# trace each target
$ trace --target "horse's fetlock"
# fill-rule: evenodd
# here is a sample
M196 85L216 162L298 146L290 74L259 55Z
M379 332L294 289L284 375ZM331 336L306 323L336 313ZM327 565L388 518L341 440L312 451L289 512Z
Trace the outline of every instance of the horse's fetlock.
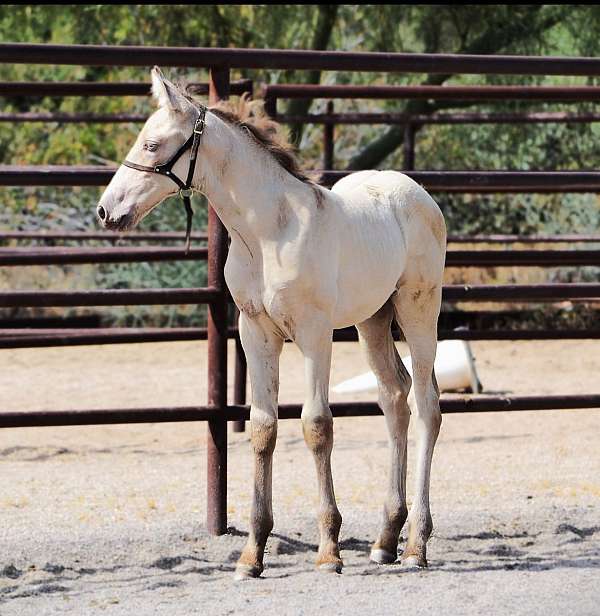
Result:
M323 510L319 515L319 522L322 528L326 529L329 534L337 539L342 523L342 517L338 509L334 507Z
M421 513L417 516L411 516L409 528L409 545L423 545L427 542L433 531L433 521L430 513L428 510Z
M263 549L273 528L274 524L272 516L266 516L260 519L252 520L252 528L256 544Z
M408 514L407 504L395 499L387 502L386 501L385 510L387 521L391 526L400 530L406 521Z

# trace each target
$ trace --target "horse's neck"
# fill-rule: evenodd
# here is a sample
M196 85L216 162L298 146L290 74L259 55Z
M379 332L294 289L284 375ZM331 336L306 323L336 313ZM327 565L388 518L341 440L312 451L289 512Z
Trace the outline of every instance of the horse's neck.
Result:
M219 119L214 125L214 131L206 130L205 135L206 142L203 149L203 177L198 179L202 191L210 201L229 233L242 234L247 241L255 240L259 243L264 236L272 239L277 230L278 209L281 202L303 190L301 183L279 166L269 153L251 142L249 138L238 129L227 125Z

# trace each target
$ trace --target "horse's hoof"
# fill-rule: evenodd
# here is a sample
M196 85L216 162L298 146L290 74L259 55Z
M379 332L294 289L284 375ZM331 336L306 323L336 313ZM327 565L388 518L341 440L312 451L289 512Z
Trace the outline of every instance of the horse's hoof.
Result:
M370 560L375 563L382 565L395 563L397 559L397 555L389 552L381 548L373 548L370 553Z
M343 564L341 560L337 561L324 562L317 565L318 570L325 573L334 573L341 574L342 572Z
M428 564L426 559L417 555L412 554L402 558L401 561L403 566L409 568L427 568Z
M235 572L235 580L240 581L248 579L253 579L258 578L261 574L264 568L255 566L243 564L237 564Z

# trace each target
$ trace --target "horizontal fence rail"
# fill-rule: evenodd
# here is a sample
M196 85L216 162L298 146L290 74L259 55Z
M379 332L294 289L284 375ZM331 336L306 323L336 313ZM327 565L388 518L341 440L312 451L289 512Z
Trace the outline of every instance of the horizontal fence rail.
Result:
M0 241L19 240L52 241L91 241L98 240L115 242L126 241L183 241L186 233L180 232L109 232L105 231L100 232L26 231L0 231ZM589 243L600 242L600 235L574 234L538 235L495 234L487 235L458 235L450 234L447 239L449 243L576 243L580 242ZM197 232L191 235L192 240L207 241L207 233Z
M545 193L568 192L600 192L600 172L595 171L413 171L404 172L431 191L470 193L480 193L503 192L507 193L526 192ZM0 165L0 185L11 186L103 186L109 183L116 170L112 167L100 166L26 166ZM353 172L325 170L320 172L323 185L330 185Z
M6 411L0 412L0 428L133 423L144 423L206 421L223 418L229 421L249 420L249 405L230 405L224 412L208 406L186 407L106 409L72 410ZM525 396L495 396L481 395L449 397L443 395L440 400L440 408L443 413L478 412L527 411L561 409L587 409L600 407L600 394L583 395ZM333 417L379 416L383 413L376 402L332 402L330 406ZM300 418L302 404L281 404L278 408L278 419L291 419Z
M547 123L592 123L600 121L600 114L596 113L541 112L531 113L493 113L471 112L467 113L415 114L388 112L338 112L340 113L297 114L275 113L275 119L281 123L308 123L329 125L384 124L412 124L416 125L429 124L484 124Z
M0 241L15 240L25 240L48 241L62 240L69 241L83 241L104 240L116 242L117 241L166 241L185 240L185 233L176 231L168 232L142 232L138 231L126 232L106 232L108 231L94 232L85 231L79 232L49 231L0 231ZM194 232L190 235L192 240L207 241L207 234L204 232Z
M151 84L140 82L58 82L38 81L36 82L0 82L0 96L81 96L149 96L151 92ZM237 95L252 91L253 81L248 79L232 81L230 86L231 94ZM189 94L208 94L209 88L208 83L188 83L185 88Z
M180 328L114 328L22 328L0 329L0 348L21 348L139 343L207 340L207 328L184 327ZM438 340L496 341L501 340L555 340L578 339L600 339L600 329L501 329L497 330L465 329L453 330L441 328L438 332ZM333 342L358 342L358 336L354 327L334 331ZM228 333L229 339L238 339L237 329L231 328ZM404 340L399 331L393 331L394 340Z
M160 305L209 303L218 298L217 291L210 287L199 288L124 289L79 291L0 291L0 307L58 307L130 305ZM450 302L468 301L473 302L493 301L498 302L550 302L565 299L577 299L596 300L600 298L600 284L592 283L556 283L554 284L520 285L447 285L443 287L442 300Z
M53 113L43 112L0 112L0 122L47 122L70 123L140 123L145 122L148 118L148 114L125 114L121 113L107 114L85 113L67 113L57 112Z
M0 266L56 265L82 264L119 263L148 262L156 262L180 260L207 260L208 248L190 248L189 253L183 248L157 247L116 247L74 248L70 247L46 248L28 247L24 248L0 248Z
M108 263L156 262L180 260L207 260L208 248L192 248L187 254L184 248L156 247L97 247L93 248L63 247L42 248L34 247L20 247L18 248L0 248L0 266L58 265ZM446 254L446 267L531 266L547 267L562 266L585 266L600 265L600 250L448 250Z
M500 266L533 266L544 267L567 266L583 266L600 265L600 250L512 250L449 250L446 254L446 267L477 267Z
M89 66L143 66L150 67L156 64L175 67L267 68L281 69L385 72L486 74L600 76L600 59L589 57L547 57L498 55L356 52L270 49L167 47L104 45L66 45L19 43L0 43L0 63L53 64Z
M547 102L600 102L600 86L574 86L568 87L546 86L432 86L425 85L409 86L381 86L373 85L361 86L347 85L278 84L264 86L263 98L310 99L324 98L333 99L418 99L474 101L532 100Z
M540 235L490 234L486 235L448 235L448 243L552 243L575 243L580 242L591 243L600 242L600 235L574 234Z
M94 306L145 305L164 305L209 303L219 299L220 295L216 289L209 287L195 288L123 289L79 291L0 291L0 307L61 307Z
M0 185L10 186L107 186L115 172L117 168L100 165L77 166L59 165L30 165L26 166L8 165L0 165Z
M530 172L502 171L403 171L409 176L430 191L465 193L517 193L521 192L544 193L569 192L596 192L600 190L600 172L592 171L552 171L544 172L534 171ZM328 186L353 172L350 171L334 171L328 170L321 173L321 182Z
M301 115L283 114L275 113L275 119L281 123L308 123L328 125L385 124L412 124L416 125L431 124L502 124L543 123L594 123L600 121L600 114L594 113L541 112L537 113L505 113L421 114L410 114L389 112L357 113L340 113L306 114ZM71 123L142 123L148 119L148 114L132 114L124 113L102 114L87 112L70 113L62 112L0 112L0 122L48 122Z
M592 283L555 283L553 284L519 285L447 285L443 287L442 300L453 302L461 301L478 302L487 301L504 302L508 301L531 302L545 302L565 299L580 298L593 299L600 298L600 284Z

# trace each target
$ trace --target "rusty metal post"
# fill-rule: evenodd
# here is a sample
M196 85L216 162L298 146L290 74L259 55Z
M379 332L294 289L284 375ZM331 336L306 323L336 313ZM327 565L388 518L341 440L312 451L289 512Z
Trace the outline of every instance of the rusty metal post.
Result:
M224 274L224 268L227 252L227 232L212 206L208 208L208 286L216 288L219 292L218 299L209 303L207 328L208 346L208 404L224 417L208 421L207 438L207 529L210 534L219 535L226 532L227 495L227 345L228 323L227 315L228 303ZM209 99L211 105L229 96L229 68L218 68L210 70Z
M410 121L405 124L404 132L403 151L403 170L414 170L415 160L415 138L416 128L414 124Z
M276 119L277 113L277 98L270 96L265 96L264 101L264 107L265 111L270 118Z
M331 123L325 123L323 129L323 168L329 170L334 170L334 136L335 126ZM329 116L334 113L334 104L331 100L327 102L326 112Z
M234 384L233 400L235 405L246 405L246 400L247 364L245 355L238 333L235 337L235 361ZM233 432L240 433L245 431L245 420L242 419L233 421ZM235 321L237 325L239 317L239 312L236 308L235 313Z

